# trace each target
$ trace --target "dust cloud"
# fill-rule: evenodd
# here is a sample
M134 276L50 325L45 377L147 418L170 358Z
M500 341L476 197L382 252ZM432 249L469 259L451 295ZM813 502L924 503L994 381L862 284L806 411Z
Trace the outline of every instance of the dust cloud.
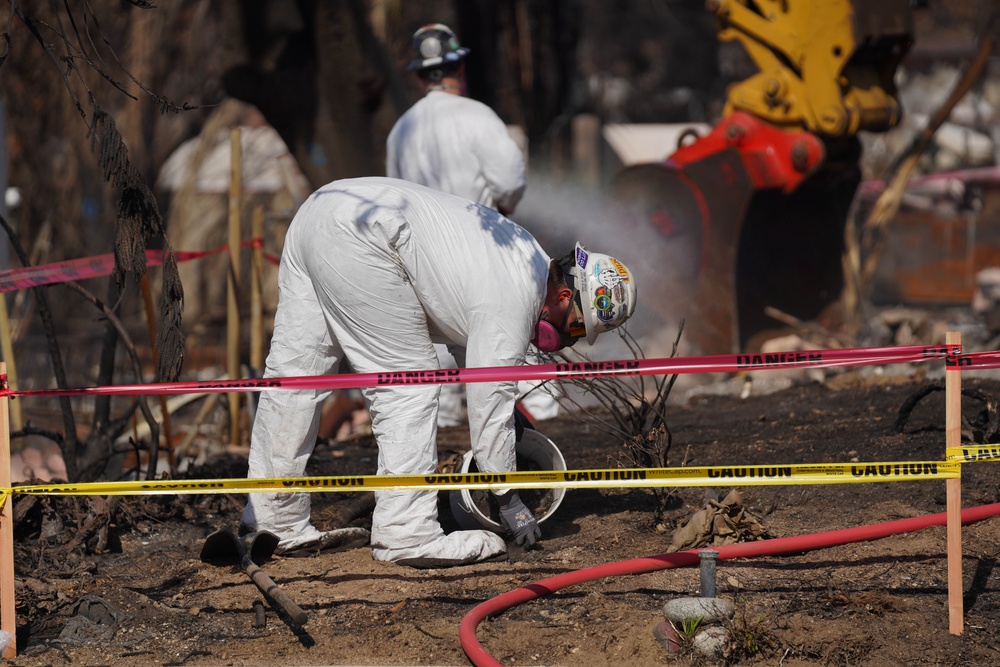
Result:
M625 263L634 275L637 286L637 310L628 325L629 332L638 341L644 356L648 358L669 356L681 322L681 317L672 306L679 291L691 289L693 285L686 285L676 276L693 274L696 257L686 255L674 249L664 235L608 196L606 187L556 181L543 175L531 174L524 198L511 218L530 231L552 257L560 257L571 251L577 241L592 251L612 255ZM628 359L635 356L617 336L603 335L591 348L584 343L575 347L592 359Z

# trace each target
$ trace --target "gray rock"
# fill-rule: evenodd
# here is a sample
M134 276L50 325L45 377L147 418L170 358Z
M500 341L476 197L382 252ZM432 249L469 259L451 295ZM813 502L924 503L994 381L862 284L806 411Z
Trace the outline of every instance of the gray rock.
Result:
M673 599L667 602L663 608L664 617L677 627L681 627L685 620L701 618L701 625L717 624L732 618L735 612L733 602L720 598L710 598L693 597Z
M717 658L721 657L729 643L729 635L727 630L719 626L710 626L696 633L692 640L692 647L699 652L710 658Z

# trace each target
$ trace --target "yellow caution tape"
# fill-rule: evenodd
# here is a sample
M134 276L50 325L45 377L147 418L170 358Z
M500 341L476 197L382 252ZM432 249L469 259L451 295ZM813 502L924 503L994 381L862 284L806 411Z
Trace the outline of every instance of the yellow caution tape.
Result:
M946 456L949 461L954 461L962 463L969 463L983 461L995 461L1000 460L1000 445L994 444L986 444L984 445L973 445L951 448L947 448L946 452Z
M373 475L246 479L164 480L18 486L11 490L15 493L41 495L117 495L198 494L273 492L342 492L388 490L424 490L566 488L613 488L784 485L884 482L961 478L961 464L956 461L935 461L931 462L910 462L774 465L606 469L528 472L409 475Z

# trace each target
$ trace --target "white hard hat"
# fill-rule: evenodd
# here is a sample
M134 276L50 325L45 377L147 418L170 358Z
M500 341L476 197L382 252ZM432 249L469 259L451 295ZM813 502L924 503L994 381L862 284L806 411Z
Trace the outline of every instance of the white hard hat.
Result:
M417 54L414 60L408 64L407 69L412 71L437 67L448 63L457 62L467 55L471 50L460 46L457 36L448 26L438 23L423 26L415 32L412 38L412 45Z
M593 344L599 334L617 328L633 315L636 302L636 287L634 277L623 263L611 256L588 251L578 242L572 255L561 261L568 285L577 292L578 304L583 315L588 343Z

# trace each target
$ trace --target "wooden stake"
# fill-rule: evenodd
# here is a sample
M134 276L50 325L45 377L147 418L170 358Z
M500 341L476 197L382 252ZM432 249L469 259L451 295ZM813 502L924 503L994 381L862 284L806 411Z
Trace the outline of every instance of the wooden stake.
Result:
M8 385L12 390L17 388L17 380L16 369L13 352L13 343L10 329L9 314L6 297L0 293L0 357L8 364ZM9 405L10 424L14 431L21 430L23 423L19 404L15 402Z
M0 657L12 660L16 655L16 630L14 584L13 525L12 496L7 495L3 500L0 512L0 629L9 633L12 638ZM9 416L9 397L3 394L0 398L0 489L11 489L11 470ZM7 366L5 362L0 362L0 387L7 389Z
M258 205L254 208L252 220L252 238L254 242L252 257L251 286L250 361L251 368L254 372L261 371L263 367L263 320L262 297L263 248L264 210L262 205Z
M227 309L227 370L230 379L238 379L240 375L239 353L240 349L240 326L237 296L240 271L242 164L241 130L235 127L231 132L231 175L228 214L228 251L230 262L229 271ZM230 444L239 445L239 426L240 394L237 392L227 393L230 410Z
M946 479L946 498L949 628L950 633L954 635L962 635L964 630L963 580L962 569L961 479ZM948 365L946 372L946 448L956 448L961 446L961 373L957 365ZM947 332L945 341L948 346L961 345L961 332Z

